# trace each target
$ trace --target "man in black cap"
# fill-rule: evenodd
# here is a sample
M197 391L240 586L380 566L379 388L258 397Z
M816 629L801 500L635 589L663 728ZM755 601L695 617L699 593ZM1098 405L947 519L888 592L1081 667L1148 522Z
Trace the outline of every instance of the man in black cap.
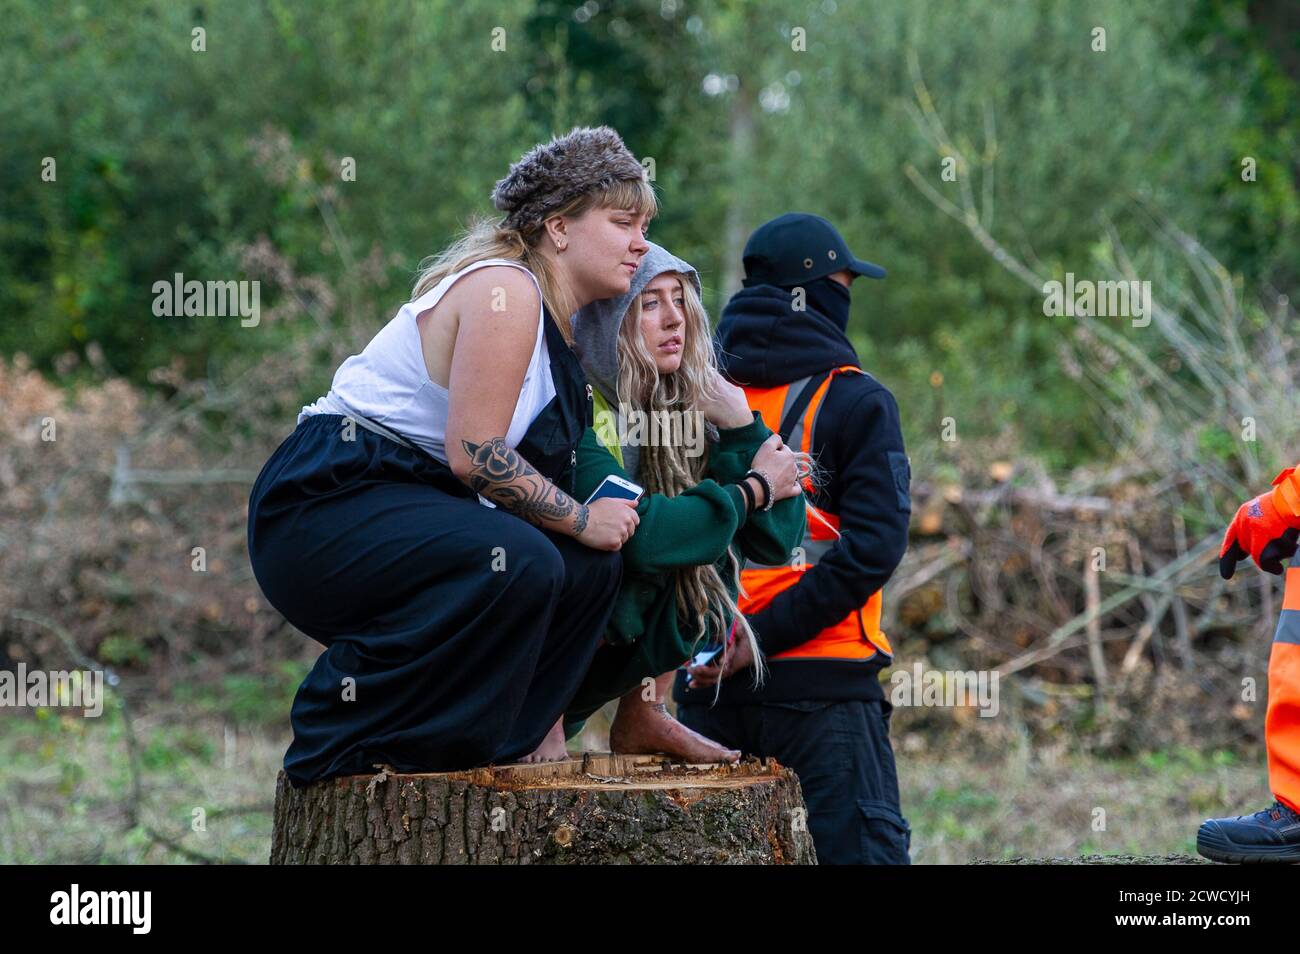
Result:
M905 553L910 512L910 470L901 432L898 407L890 391L863 370L846 334L852 281L857 277L884 278L885 269L855 257L833 224L816 215L789 212L763 225L751 236L744 251L745 285L726 305L717 332L725 374L744 389L751 405L793 449L811 451L824 473L809 506L808 535L789 563L779 566L746 565L741 575L747 597L740 604L755 632L771 673L762 688L752 687L746 641L737 639L716 664L680 671L673 690L681 722L724 745L762 757L772 756L798 773L807 809L806 824L822 864L909 864L910 829L901 811L889 726L892 709L881 688L880 671L892 662L892 649L880 626L881 591Z

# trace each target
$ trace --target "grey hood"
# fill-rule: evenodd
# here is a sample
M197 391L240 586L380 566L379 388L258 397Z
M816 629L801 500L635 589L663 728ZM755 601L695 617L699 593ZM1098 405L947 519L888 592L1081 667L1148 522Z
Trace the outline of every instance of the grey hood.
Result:
M612 410L618 411L617 381L618 371L617 343L620 327L632 302L654 278L665 272L678 272L688 276L699 296L703 292L696 268L651 241L649 249L642 258L627 293L618 297L598 300L583 307L575 314L573 324L576 349L589 383L602 394ZM638 473L639 453L636 445L621 445L625 471L636 478Z

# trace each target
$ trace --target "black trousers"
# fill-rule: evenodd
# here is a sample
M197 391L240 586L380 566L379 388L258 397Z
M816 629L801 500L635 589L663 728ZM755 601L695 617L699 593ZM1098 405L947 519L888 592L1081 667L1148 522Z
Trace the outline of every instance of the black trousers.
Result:
M294 736L283 765L295 786L338 775L370 773L375 763L388 763L400 771L448 771L516 761L537 747L572 699L604 634L622 575L621 554L588 548L570 537L535 527L510 513L482 506L455 478L407 449L358 427L352 441L339 440L337 416L321 416L304 421L269 460L250 497L249 554L256 578L267 598L294 626L326 647L298 690L290 713Z
M711 707L697 703L678 706L678 719L692 729L724 745L758 757L772 757L798 774L807 811L807 824L820 864L909 864L910 826L901 814L895 762L888 734L892 707L886 700L769 702Z

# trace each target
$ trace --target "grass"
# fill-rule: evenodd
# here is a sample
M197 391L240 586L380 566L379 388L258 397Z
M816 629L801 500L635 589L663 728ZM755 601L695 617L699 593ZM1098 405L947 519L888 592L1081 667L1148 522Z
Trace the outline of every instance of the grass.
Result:
M927 753L919 757L898 753L902 808L912 827L913 863L946 864L982 859L1073 857L1086 854L1195 855L1196 830L1204 818L1253 811L1271 803L1263 759L1237 759L1232 753L1185 750L1155 752L1128 759L1104 759L1069 753L1045 757L1026 748L1011 748L995 760L981 761Z
M18 710L0 722L0 863L173 863L205 860L264 863L269 855L274 780L288 740L288 703L303 667L289 665L266 678L226 677L217 689L182 694L186 701L132 702L130 727L136 740L138 775L132 773L127 724L118 695L109 692L102 716L91 719L59 709Z
M0 721L0 863L187 863L205 859L265 864L269 854L275 776L289 740L288 703L303 669L290 666L263 679L230 677L216 691L190 692L181 700L133 702L131 723L137 742L140 795L134 800L125 722L117 697L110 692L102 717L90 720L59 709L11 710ZM961 734L949 735L945 746L928 739L920 752L911 731L894 727L903 811L912 826L912 858L918 864L962 863L973 860L1110 854L1193 854L1196 828L1204 817L1255 810L1270 802L1263 757L1185 748L1147 753L1131 759L1101 759L1012 741L994 755L978 756Z

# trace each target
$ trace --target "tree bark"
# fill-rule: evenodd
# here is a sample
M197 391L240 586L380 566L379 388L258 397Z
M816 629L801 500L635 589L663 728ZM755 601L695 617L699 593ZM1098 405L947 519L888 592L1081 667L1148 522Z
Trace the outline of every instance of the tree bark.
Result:
M563 762L490 767L454 773L398 774L386 768L377 775L342 777L295 789L282 771L278 775L270 863L285 864L816 864L798 778L774 760L749 759L735 766L671 764L664 757L592 754Z

